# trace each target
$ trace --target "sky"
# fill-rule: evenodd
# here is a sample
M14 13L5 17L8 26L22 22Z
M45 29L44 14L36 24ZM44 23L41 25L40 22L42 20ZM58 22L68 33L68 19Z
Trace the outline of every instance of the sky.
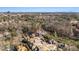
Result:
M79 12L79 7L0 7L0 12L8 12L6 11L15 12Z

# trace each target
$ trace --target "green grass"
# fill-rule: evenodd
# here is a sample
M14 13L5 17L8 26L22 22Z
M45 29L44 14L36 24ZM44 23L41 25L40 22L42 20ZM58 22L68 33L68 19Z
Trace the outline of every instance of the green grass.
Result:
M46 35L45 36L49 39L53 39L60 43L62 43L75 46L78 48L79 48L79 41L77 40L76 42L74 39L70 39L66 37L65 38L59 37L56 35L56 36L48 34Z

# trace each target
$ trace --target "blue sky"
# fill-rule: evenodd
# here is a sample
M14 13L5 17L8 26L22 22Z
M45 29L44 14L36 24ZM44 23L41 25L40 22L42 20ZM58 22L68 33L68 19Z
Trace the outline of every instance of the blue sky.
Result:
M79 12L79 7L0 7L0 12L8 12L6 11L15 12Z

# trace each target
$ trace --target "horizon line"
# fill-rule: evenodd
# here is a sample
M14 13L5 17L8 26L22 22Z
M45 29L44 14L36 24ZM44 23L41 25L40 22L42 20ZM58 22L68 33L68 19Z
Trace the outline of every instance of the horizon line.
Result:
M0 12L9 12L7 11L14 12L79 12L79 7L0 7Z

